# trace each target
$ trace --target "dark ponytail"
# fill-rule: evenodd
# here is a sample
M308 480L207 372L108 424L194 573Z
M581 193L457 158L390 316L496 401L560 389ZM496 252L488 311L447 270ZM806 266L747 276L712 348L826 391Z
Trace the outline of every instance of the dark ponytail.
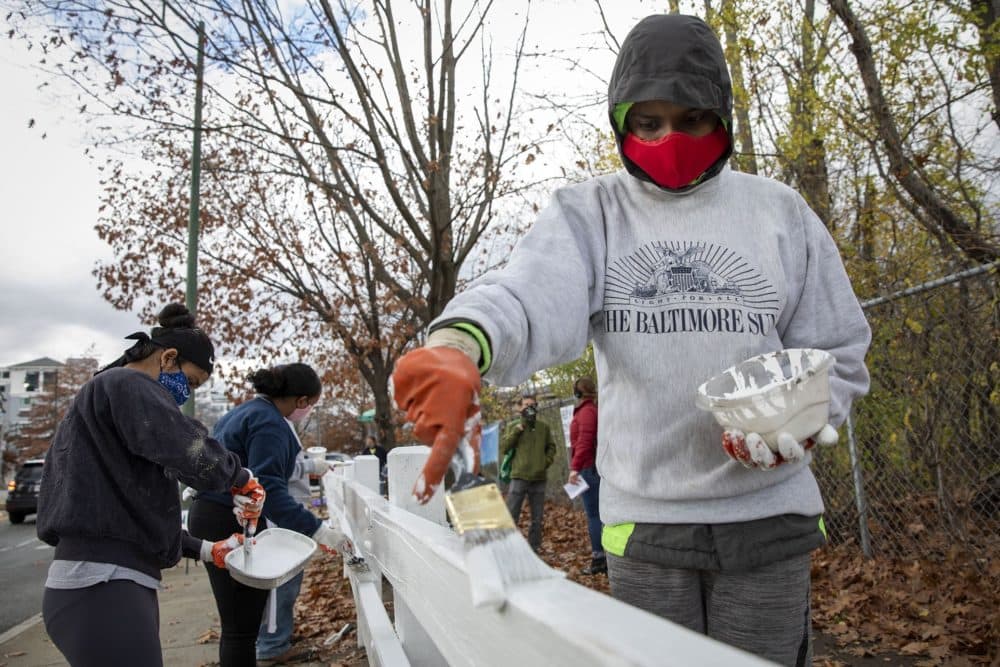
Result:
M318 396L321 392L322 387L320 379L315 371L311 366L301 363L293 363L257 370L249 375L248 379L257 393L273 398L305 396L309 397Z

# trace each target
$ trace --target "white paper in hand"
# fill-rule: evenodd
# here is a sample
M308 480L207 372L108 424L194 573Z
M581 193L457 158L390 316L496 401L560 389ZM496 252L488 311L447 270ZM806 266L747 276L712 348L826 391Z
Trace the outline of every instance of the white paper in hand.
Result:
M589 489L589 486L582 476L578 476L576 484L568 483L563 486L570 499L574 499Z

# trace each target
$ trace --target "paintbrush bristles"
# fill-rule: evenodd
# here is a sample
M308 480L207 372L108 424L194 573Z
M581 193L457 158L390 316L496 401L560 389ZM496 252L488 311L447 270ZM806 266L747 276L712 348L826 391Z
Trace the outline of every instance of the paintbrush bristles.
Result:
M483 548L491 551L500 569L505 586L551 577L560 575L537 556L523 536L517 530L494 530L490 531L474 531L468 538L466 543L468 548ZM470 541L475 540L479 532L488 533L478 545L471 545Z
M561 575L547 566L533 551L518 530L496 485L492 483L481 483L446 494L445 501L449 517L456 532L463 537L472 603L476 607L502 608L506 601L506 591L508 586Z
M564 575L552 569L535 554L528 543L516 529L468 530L463 537L466 550L466 558L472 603L476 607L491 607L499 610L505 605L509 588L516 585Z

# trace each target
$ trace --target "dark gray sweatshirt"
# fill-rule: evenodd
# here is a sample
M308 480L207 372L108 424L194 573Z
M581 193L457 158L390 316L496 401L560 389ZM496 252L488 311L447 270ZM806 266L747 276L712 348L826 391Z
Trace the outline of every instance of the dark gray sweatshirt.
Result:
M112 368L97 375L79 390L46 455L39 499L37 530L40 539L56 547L55 560L115 563L160 578L160 570L178 563L181 555L181 513L178 480L198 490L227 490L248 478L237 456L209 437L203 425L181 414L168 391L152 378L133 369Z

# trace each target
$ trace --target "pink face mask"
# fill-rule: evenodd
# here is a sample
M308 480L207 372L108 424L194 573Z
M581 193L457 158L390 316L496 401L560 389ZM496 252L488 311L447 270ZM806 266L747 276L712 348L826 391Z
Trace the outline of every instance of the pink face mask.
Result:
M724 127L720 124L713 132L705 136L697 137L681 132L672 132L654 141L645 141L630 133L626 134L622 147L623 154L639 167L658 185L672 189L679 189L691 184L721 157L729 145L729 137Z
M314 406L310 405L304 408L296 408L287 418L294 423L299 423L303 421L307 418L311 411Z

